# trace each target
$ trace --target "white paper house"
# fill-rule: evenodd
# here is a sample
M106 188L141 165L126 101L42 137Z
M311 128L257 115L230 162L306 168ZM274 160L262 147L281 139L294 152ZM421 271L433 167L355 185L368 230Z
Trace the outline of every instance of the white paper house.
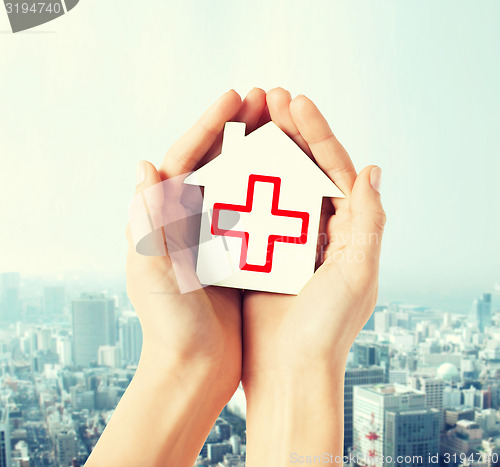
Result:
M210 241L200 241L196 271L201 284L222 286L291 294L297 294L314 273L317 240L322 202L322 197L345 197L342 193L312 160L284 133L271 121L245 137L245 123L227 122L224 130L222 152L218 157L187 177L185 183L204 186L203 212L207 212L209 216L201 216L200 239L210 238Z

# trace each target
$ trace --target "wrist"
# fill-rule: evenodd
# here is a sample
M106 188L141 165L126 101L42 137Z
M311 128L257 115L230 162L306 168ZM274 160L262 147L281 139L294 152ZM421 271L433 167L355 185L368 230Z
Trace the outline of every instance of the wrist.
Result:
M223 363L209 357L199 355L187 356L171 352L167 353L163 351L163 347L154 345L151 341L145 341L142 350L136 373L134 378L145 384L150 384L161 387L173 386L182 388L183 397L195 400L202 399L205 404L208 398L213 405L221 411L236 389L240 381L241 371L233 371L234 375L226 369Z
M342 453L343 441L343 398L345 369L341 366L337 367L314 365L310 368L299 371L277 372L262 379L244 380L244 387L247 400L247 431L248 447L247 456L248 466L270 465L269 453L273 454L272 465L279 466L289 465L293 456L333 454L335 456Z

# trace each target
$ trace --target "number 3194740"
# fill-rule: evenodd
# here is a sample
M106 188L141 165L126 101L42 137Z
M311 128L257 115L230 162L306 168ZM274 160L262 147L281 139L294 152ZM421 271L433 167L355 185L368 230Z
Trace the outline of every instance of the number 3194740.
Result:
M60 2L41 2L29 3L14 2L10 3L5 3L8 15L9 14L13 13L17 14L21 13L22 14L34 13L38 14L45 13L52 13L59 14L61 11L61 6Z

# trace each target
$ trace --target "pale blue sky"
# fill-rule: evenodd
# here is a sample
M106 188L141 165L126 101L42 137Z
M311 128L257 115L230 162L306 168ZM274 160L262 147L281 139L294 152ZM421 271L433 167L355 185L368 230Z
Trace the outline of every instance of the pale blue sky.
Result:
M398 0L358 1L199 1L175 2L162 0L109 2L83 0L70 14L36 29L47 33L0 34L0 215L0 271L17 270L27 273L91 270L108 275L123 272L125 248L124 232L128 202L134 189L136 162L143 158L158 164L167 148L217 96L232 87L243 94L256 85L266 90L279 85L311 97L322 110L359 169L373 162L383 167L383 198L388 216L381 275L382 294L389 298L435 291L480 291L500 281L499 213L500 81L500 4L497 0L403 2ZM0 31L9 31L6 15L0 10Z

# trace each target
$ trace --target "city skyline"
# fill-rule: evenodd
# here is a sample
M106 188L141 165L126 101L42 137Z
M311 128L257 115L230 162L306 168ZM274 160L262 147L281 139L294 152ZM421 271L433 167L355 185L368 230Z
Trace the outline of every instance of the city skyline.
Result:
M413 465L426 466L436 464L432 459L461 455L488 456L500 454L500 305L488 292L475 297L468 314L454 314L423 306L395 302L377 306L349 352L344 381L344 454L366 459L379 456L404 456L418 460ZM124 281L99 282L107 291L88 291L93 283L46 279L22 287L23 279L19 273L0 273L0 352L0 399L5 409L3 426L6 442L0 450L16 467L29 460L31 467L81 466L91 451L134 374L143 341L140 323L126 294ZM245 394L240 386L214 426L201 450L196 466L244 466L246 443L245 429L246 407ZM478 467L493 467L484 462ZM380 465L370 461L369 466Z

